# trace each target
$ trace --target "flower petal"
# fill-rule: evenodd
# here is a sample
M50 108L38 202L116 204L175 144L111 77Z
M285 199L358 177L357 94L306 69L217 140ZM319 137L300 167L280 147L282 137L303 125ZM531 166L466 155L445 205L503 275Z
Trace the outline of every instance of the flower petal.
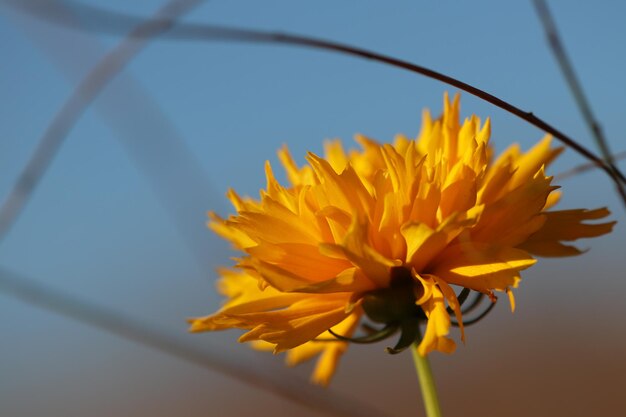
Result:
M428 319L425 332L421 342L418 347L418 353L423 356L435 350L445 353L452 353L456 347L454 341L447 337L450 326L450 319L445 306L445 299L439 287L433 286L433 295L422 307Z
M542 228L541 228L520 245L520 247L535 255L547 257L554 257L578 255L582 252L573 246L565 245L560 241L571 241L583 238L596 237L610 232L616 222L597 223L595 224L583 223L587 220L595 220L603 218L611 213L605 208L599 208L601 209L589 210L582 209L545 212L546 220Z
M519 271L527 268L537 262L525 251L514 248L475 242L468 242L455 245L447 249L441 255L432 273L448 283L458 285L486 293L493 289L505 291L507 287L517 287L519 280Z

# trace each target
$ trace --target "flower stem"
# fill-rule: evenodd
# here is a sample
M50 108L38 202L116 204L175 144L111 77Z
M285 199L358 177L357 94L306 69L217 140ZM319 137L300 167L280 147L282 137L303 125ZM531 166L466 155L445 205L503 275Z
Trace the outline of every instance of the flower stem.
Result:
M442 417L435 383L428 358L419 354L417 350L418 343L412 345L412 352L416 370L417 372L427 417Z

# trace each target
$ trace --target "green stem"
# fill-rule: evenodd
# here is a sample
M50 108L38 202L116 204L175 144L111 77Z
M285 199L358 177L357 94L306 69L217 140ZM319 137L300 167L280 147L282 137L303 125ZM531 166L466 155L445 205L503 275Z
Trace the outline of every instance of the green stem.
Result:
M442 417L434 379L428 359L426 356L422 356L418 353L417 348L418 344L416 342L412 347L412 353L420 385L422 396L427 417Z

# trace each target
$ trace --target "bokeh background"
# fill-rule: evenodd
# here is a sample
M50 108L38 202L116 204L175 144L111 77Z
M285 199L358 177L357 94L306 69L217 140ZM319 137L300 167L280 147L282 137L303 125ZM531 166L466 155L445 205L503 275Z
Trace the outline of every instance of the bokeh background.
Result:
M321 152L323 139L340 137L350 146L357 131L385 142L398 133L417 135L423 107L439 114L446 85L383 65L336 54L282 46L176 41L159 38L150 43L108 86L70 132L21 217L0 245L0 265L95 305L105 306L164 332L215 357L234 362L273 381L294 377L305 382L312 366L285 369L282 357L253 351L236 343L239 332L187 335L185 318L215 311L221 302L214 289L215 267L230 263L231 250L205 227L206 211L231 212L224 195L229 186L254 197L263 185L263 161L278 162L274 152L285 142L301 163L306 150ZM451 356L433 354L432 360L445 416L565 416L620 415L626 407L626 350L625 211L605 175L593 171L564 181L561 208L609 206L618 225L612 235L579 244L590 252L573 259L542 260L526 274L517 294L518 310L512 315L504 301L482 323L467 330L467 343ZM183 21L295 32L349 43L425 65L473 84L534 113L593 149L593 142L549 50L532 2L320 1L215 1L207 2L187 13ZM325 415L222 374L208 370L0 293L0 416L166 416ZM96 31L78 32L35 20L0 1L0 197L5 198L51 120L85 74L121 37ZM568 52L614 151L625 150L626 90L626 3L617 0L600 2L549 1ZM395 415L420 415L423 411L410 355L386 356L383 344L350 347L329 390ZM462 97L462 114L493 118L492 142L499 151L515 141L527 148L544 135L541 131L465 93ZM140 2L84 0L89 4L148 17L164 3L153 0ZM569 150L550 170L557 174L585 161Z

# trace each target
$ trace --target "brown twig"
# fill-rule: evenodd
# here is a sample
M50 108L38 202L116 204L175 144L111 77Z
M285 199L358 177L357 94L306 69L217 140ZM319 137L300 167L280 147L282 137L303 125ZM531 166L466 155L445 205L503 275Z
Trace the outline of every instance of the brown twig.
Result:
M531 112L527 112L491 94L457 79L419 65L364 49L326 40L285 33L234 28L214 25L194 24L181 24L164 36L176 39L215 41L233 41L257 43L272 43L301 46L333 51L383 63L428 77L442 82L467 92L512 114L548 133L590 161L598 165L610 178L615 184L623 202L626 207L626 193L620 183L626 183L626 178L620 171L609 165L591 151ZM109 12L103 9L83 5L67 1L80 9L82 14L96 18L92 28L115 32L119 31L120 23L131 21L137 17L119 13ZM42 19L55 19L51 17L39 14ZM21 0L22 6L30 2ZM68 23L56 21L62 24Z

